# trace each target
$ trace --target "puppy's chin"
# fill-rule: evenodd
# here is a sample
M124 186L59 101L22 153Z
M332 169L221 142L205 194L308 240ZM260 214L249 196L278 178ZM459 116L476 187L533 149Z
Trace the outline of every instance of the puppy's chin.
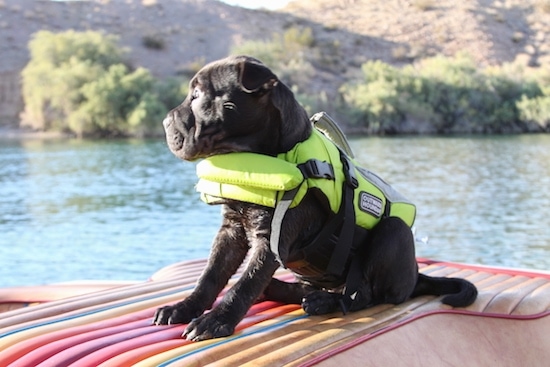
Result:
M207 150L207 145L197 140L193 136L189 135L186 138L181 131L170 126L169 128L165 128L166 138L167 145L172 153L179 158L186 161L193 161L213 154Z
M177 157L183 160L191 162L206 157L202 154L197 153L186 151L188 150L179 149L181 150L172 150L172 153Z
M179 158L186 161L195 161L202 158L212 155L212 153L203 151L196 145L189 142L189 140L182 140L180 144L172 144L168 143L169 148L174 155Z

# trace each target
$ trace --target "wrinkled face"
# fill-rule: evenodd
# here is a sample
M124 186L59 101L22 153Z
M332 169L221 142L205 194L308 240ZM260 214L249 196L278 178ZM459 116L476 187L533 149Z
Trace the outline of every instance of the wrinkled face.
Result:
M163 123L169 148L179 158L190 161L218 154L233 152L255 152L267 154L276 154L279 126L281 117L278 109L274 107L270 100L271 91L278 83L276 76L267 68L255 59L240 56L228 58L209 64L199 71L190 82L190 92L182 104L169 112Z

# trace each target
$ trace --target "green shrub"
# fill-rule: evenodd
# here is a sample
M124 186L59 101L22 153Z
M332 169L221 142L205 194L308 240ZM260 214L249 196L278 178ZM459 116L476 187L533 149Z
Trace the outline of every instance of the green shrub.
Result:
M542 130L546 131L550 131L550 94L547 95L530 99L524 96L516 103L521 119L530 123L538 125Z
M154 80L148 71L141 68L130 74L123 64L117 64L112 66L96 80L88 82L81 89L84 99L67 117L70 130L80 136L92 135L113 136L135 135L141 136L153 133L155 123L159 125L165 110L161 102L149 92L153 87Z
M181 97L181 93L174 93L176 82L161 84L154 79L148 70L141 68L132 71L123 61L124 51L119 48L115 37L103 35L97 32L80 32L69 31L56 34L45 31L40 31L34 35L29 45L31 59L23 71L23 95L25 106L22 123L36 129L66 131L81 137L88 136L141 136L159 133L161 122L168 108L168 103L176 105L175 97Z
M449 133L514 133L532 130L533 122L544 128L548 125L544 114L549 110L537 81L524 79L522 70L512 70L515 66L508 65L498 68L480 69L467 55L458 55L453 58L437 57L426 59L415 65L399 69L378 61L365 63L362 68L364 80L354 83L344 84L340 90L344 104L341 110L353 126L374 134L385 134L411 132Z
M371 61L362 66L364 78L362 82L355 84L346 84L340 90L345 105L351 107L347 114L352 125L364 128L367 133L376 134L386 129L395 121L401 121L403 117L397 109L399 87L397 84L398 80L394 77L396 69L379 61Z
M189 87L189 80L186 78L182 79L176 78L170 78L160 82L155 83L155 95L157 95L160 101L169 110L173 109L181 103L188 93Z
M74 110L83 99L81 88L88 81L97 79L105 69L121 60L122 52L116 45L113 38L93 32L87 32L82 34L72 31L56 34L45 31L40 31L34 35L29 43L30 61L22 72L22 88L25 105L24 118L24 123L34 128L46 130L62 130L66 122L64 120L69 113Z

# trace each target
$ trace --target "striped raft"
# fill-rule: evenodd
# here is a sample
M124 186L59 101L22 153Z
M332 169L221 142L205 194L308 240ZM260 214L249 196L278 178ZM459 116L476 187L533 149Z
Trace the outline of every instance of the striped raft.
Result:
M190 261L172 265L154 274L149 281L138 283L80 283L0 289L0 354L0 365L5 366L227 366L428 366L445 364L455 366L544 366L550 359L550 273L475 266L418 259L422 272L434 276L463 277L473 282L480 291L475 304L463 309L454 309L440 303L438 297L422 296L398 305L381 305L347 315L309 316L298 306L264 302L253 305L233 336L194 343L181 338L185 325L155 326L150 323L157 307L176 302L189 295L205 264L205 260ZM292 273L281 269L275 274L280 279L293 281ZM230 285L236 281L238 275L231 280Z

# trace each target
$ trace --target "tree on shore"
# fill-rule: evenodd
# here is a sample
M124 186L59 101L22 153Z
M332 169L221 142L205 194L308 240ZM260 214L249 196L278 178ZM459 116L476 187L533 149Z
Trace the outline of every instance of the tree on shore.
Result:
M174 106L165 106L159 93L160 86L147 69L139 68L133 70L124 61L125 51L118 46L116 37L92 31L84 32L67 31L60 33L41 31L35 34L29 44L30 60L22 73L23 95L25 109L22 115L22 125L38 130L50 130L66 132L82 137L127 136L146 136L160 133L160 122L168 109Z

